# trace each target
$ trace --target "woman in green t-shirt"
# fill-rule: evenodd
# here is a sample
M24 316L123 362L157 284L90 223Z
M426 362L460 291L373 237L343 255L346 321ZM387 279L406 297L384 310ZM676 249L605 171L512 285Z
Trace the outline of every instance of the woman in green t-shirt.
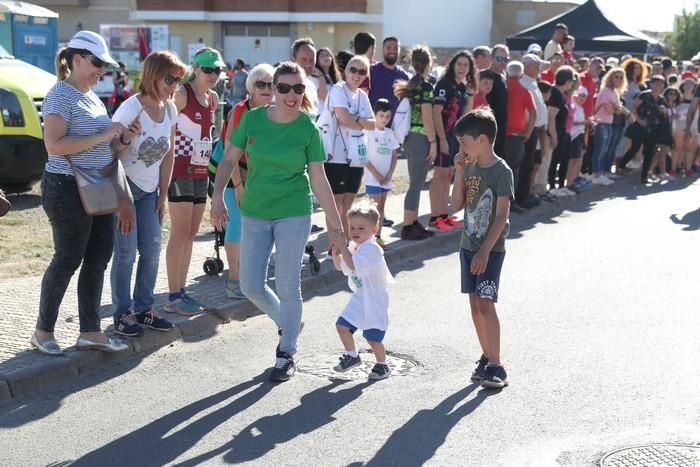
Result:
M284 62L277 68L273 77L276 104L251 110L245 114L231 137L229 145L217 170L211 213L212 224L218 229L223 228L228 216L223 199L224 189L243 152L247 153L248 174L241 202L242 224L240 271L240 283L243 293L277 324L280 341L276 351L276 363L270 375L272 381L286 381L294 374L295 368L293 357L302 322L301 267L304 250L310 232L312 207L312 188L326 214L332 242L340 248L347 248L341 222L323 166L325 155L320 134L315 124L305 112L312 110L311 101L305 93L305 73L296 63ZM273 244L276 248L275 269L276 294L267 286L267 272Z

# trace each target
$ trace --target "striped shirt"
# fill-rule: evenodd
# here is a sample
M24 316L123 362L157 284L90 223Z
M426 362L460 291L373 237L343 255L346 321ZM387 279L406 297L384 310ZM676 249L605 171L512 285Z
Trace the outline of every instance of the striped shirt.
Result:
M57 115L64 119L68 124L66 136L73 137L90 136L104 131L111 122L104 105L92 90L86 93L82 93L69 84L63 81L58 81L48 93L44 101L42 110L44 117L53 114ZM89 169L94 168L98 169L103 168L110 164L112 160L110 142L103 142L87 150L71 156L72 163L81 168ZM47 172L59 174L73 175L72 169L66 158L62 155L49 154L48 161L45 168Z

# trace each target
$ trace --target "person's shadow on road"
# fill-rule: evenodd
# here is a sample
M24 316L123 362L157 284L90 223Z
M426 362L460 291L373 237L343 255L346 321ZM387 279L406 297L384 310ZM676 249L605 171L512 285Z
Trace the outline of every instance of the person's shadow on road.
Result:
M373 383L365 382L332 392L332 390L348 381L334 380L329 384L315 390L301 397L299 405L285 413L263 417L244 428L228 443L216 449L176 465L176 467L194 466L199 465L225 452L223 461L227 463L236 464L261 458L274 449L278 445L285 443L301 435L311 433L318 429L335 420L333 415L342 408L359 397L365 388Z
M687 226L682 229L685 231L693 231L700 230L700 208L685 214L682 218L680 218L675 214L669 217L674 224L683 225Z
M247 381L181 408L164 416L157 420L77 459L71 466L159 466L168 464L187 451L211 431L237 414L249 408L277 386L268 382L266 372ZM244 395L236 398L226 405L192 422L187 422L193 418L219 404L246 391ZM124 405L129 403L129 394L122 397Z
M451 430L465 417L473 412L487 397L498 394L501 390L480 390L475 397L460 405L468 395L479 387L475 382L456 392L445 399L432 409L421 410L402 426L393 432L386 442L372 458L364 464L360 462L351 464L347 467L400 465L404 467L413 466L421 466L434 456L435 452L442 446Z

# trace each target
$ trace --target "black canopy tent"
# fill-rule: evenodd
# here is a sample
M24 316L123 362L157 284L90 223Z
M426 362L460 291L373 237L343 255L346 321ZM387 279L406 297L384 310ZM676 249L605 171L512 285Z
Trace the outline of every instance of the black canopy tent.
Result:
M581 5L541 23L506 38L506 44L513 50L526 50L530 44L537 43L544 47L551 38L557 23L563 23L567 25L571 34L576 38L576 51L620 54L627 53L638 54L657 53L663 50L660 44L655 40L640 32L629 30L624 30L607 18L598 5L595 0L588 0Z

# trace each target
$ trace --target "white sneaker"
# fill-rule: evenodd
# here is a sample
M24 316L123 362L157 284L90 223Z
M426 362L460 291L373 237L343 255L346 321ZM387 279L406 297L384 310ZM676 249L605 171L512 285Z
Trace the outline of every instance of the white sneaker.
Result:
M605 176L607 178L613 180L619 179L622 176L617 174L611 173L606 173Z
M566 188L558 188L560 189L555 189L551 190L552 194L557 197L560 198L568 197L567 191Z
M615 183L615 181L611 179L606 175L602 175L601 177L605 183L607 185L611 185Z
M566 196L570 197L574 197L578 194L576 192L568 188L565 187L560 190L563 190Z
M609 185L608 181L603 177L605 176L596 176L592 178L591 182L595 185L601 185L605 186Z
M629 168L634 169L640 169L642 164L640 163L642 162L635 160L637 159L632 159L627 165Z

